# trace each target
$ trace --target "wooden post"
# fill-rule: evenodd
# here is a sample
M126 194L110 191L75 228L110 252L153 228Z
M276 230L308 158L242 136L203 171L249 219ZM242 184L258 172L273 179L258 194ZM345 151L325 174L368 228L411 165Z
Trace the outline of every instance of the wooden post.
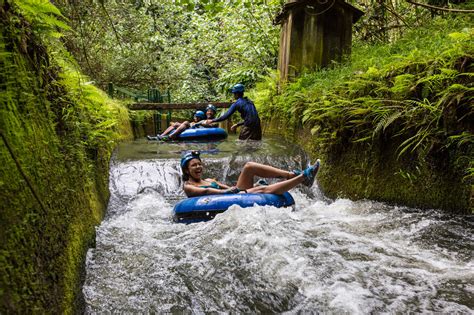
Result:
M166 128L167 130L166 119L166 113L161 110L160 111L160 119L161 123L160 123L162 130L161 129L162 133Z
M162 110L158 110L157 113L157 119L158 117L157 126L158 132L156 133L162 133L164 131L162 127Z
M108 85L108 92L107 92L109 96L109 97L113 98L114 94L114 90L113 83L109 82Z
M167 117L167 128L170 126L172 114L171 110L168 110Z
M330 65L333 60L340 61L345 53L349 53L351 45L352 26L364 13L343 0L326 1L310 0L287 0L282 11L275 19L275 24L281 24L280 46L278 64L280 75L280 83L297 76L307 69L313 69Z

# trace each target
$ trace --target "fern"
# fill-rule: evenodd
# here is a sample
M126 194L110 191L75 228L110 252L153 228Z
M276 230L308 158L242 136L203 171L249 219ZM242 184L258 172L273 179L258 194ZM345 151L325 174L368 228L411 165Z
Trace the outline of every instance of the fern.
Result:
M57 8L47 0L23 0L15 2L15 3L19 8L24 17L29 20L33 27L33 30L40 31L45 31L52 35L57 36L61 34L56 31L57 29L68 30L70 29L68 25L64 22L59 19L66 19Z

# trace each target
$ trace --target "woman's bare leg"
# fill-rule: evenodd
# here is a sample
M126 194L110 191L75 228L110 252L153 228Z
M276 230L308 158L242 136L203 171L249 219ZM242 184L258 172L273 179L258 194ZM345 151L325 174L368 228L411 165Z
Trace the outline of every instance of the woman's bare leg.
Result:
M179 127L180 125L179 121L178 122L173 123L159 136L163 136L167 135L175 129Z
M273 184L266 186L259 186L246 189L248 193L263 193L278 194L282 194L290 190L304 181L304 177L303 175L299 175L295 177L287 180L286 180ZM239 189L241 188L238 185Z
M168 134L173 130L174 130L174 127L173 126L169 126L160 136L164 136Z
M190 123L187 121L185 121L170 135L170 138L174 139L182 132L186 129L190 127Z
M254 183L254 176L257 176L265 178L284 178L288 179L296 176L294 173L279 169L271 166L253 162L247 162L244 166L240 175L239 176L236 186L240 189L244 189L246 190L253 187Z

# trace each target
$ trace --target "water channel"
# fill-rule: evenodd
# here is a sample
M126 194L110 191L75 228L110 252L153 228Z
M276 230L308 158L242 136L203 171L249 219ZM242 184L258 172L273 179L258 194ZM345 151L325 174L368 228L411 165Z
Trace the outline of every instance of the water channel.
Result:
M298 187L290 191L296 202L295 209L281 209L257 206L243 209L235 205L212 221L187 225L172 222L172 206L184 196L179 166L180 152L191 149L201 149L208 177L234 184L245 161L256 161L291 170L306 165L308 157L299 148L278 138L267 138L261 142L242 142L230 137L227 141L207 144L166 144L141 140L122 144L115 152L110 171L110 200L106 217L97 229L96 246L87 253L86 279L83 289L87 313L119 312L152 313L197 313L220 312L247 313L295 313L302 312L339 314L398 313L443 313L474 314L474 263L472 258L474 241L474 218L470 216L450 216L436 210L419 210L371 201L329 200L319 190L317 183L311 188Z

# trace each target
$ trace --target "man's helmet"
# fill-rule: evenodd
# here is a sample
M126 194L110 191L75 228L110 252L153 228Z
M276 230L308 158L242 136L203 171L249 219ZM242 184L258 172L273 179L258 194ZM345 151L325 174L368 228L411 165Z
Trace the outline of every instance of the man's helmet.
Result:
M239 84L234 85L232 89L231 90L232 93L243 93L245 89L244 86L244 85L239 83Z

